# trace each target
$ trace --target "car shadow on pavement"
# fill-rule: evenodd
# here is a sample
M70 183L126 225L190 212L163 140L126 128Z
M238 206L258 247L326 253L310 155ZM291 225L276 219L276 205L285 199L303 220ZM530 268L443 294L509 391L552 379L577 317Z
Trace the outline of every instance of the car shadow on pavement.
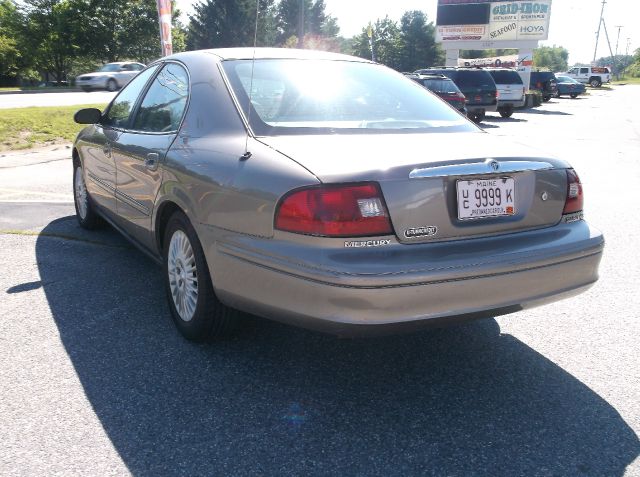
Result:
M501 334L497 321L490 319L450 328L368 340L341 339L252 318L233 339L200 346L183 340L172 325L162 288L161 269L108 228L94 233L82 232L70 217L51 222L37 240L36 251L41 281L62 341L97 417L125 464L134 475L568 475L621 475L640 452L638 437L611 405L566 371L512 336Z
M504 118L500 116L487 116L482 120L484 121L492 123L493 122L500 124L501 123L527 123L528 121L529 120L520 118L514 117L512 117Z
M553 111L544 109L534 108L530 108L532 109L521 110L520 113L523 114L549 115L554 115L571 116L574 114L560 111ZM545 103L548 104L555 104L553 103Z

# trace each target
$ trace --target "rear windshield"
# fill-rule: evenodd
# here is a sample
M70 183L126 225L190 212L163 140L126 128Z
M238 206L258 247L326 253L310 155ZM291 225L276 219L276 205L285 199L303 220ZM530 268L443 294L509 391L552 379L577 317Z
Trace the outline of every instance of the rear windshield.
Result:
M496 84L517 84L521 85L523 84L522 80L520 76L516 71L500 70L491 70L490 73L494 80Z
M445 79L424 79L419 81L425 86L432 91L440 93L457 93L459 90L451 80Z
M384 66L369 63L335 60L261 59L252 64L252 60L231 60L223 62L223 67L241 107L256 135L308 134L318 133L419 132L474 131L474 126L415 82Z
M534 76L539 81L555 80L556 79L554 73L550 72L532 72L531 75L532 79Z
M456 83L461 89L475 87L495 88L495 83L489 73L484 70L458 70L457 73Z

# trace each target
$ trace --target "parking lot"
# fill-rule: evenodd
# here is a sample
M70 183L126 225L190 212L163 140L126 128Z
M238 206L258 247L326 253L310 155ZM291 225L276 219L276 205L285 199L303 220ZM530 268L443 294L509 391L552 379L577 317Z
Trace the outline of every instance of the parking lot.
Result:
M256 475L640 475L640 362L639 227L635 210L637 183L640 178L640 121L632 106L640 103L640 86L620 86L575 99L561 98L503 120L497 113L489 114L481 127L495 137L496 149L508 137L569 160L579 173L584 186L586 219L604 231L607 242L599 282L583 295L547 306L450 328L372 339L341 339L247 317L234 339L198 346L181 339L171 323L158 267L109 228L91 233L78 228L71 199L71 163L65 148L17 158L0 157L0 284L2 327L0 331L0 474L7 475Z

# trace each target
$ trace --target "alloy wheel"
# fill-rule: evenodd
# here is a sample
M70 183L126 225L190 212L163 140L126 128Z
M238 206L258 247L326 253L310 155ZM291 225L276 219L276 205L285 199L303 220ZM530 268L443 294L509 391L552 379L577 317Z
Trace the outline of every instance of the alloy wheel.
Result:
M87 216L88 208L88 196L86 187L81 167L76 167L75 174L75 178L74 197L76 204L78 214L83 221Z
M198 300L198 276L194 252L190 242L186 234L181 230L176 230L172 236L170 241L168 255L168 265L169 285L174 305L181 319L186 322L191 321L194 316Z

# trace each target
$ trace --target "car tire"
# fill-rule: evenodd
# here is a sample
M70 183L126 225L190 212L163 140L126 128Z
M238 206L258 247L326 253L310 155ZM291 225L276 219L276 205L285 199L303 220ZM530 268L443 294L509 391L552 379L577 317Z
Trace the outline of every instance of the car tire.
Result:
M511 117L514 111L513 108L509 107L510 108L503 108L499 110L500 117L507 118Z
M573 99L577 98L579 94L577 93L572 93L571 92L570 97Z
M106 86L107 91L112 92L116 91L118 87L117 84L117 82L112 78L111 78L107 81Z
M544 102L546 102L550 101L551 97L551 95L543 95L543 98L542 98Z
M190 341L202 342L225 336L231 331L238 319L239 312L221 303L216 296L203 250L195 230L186 215L181 212L176 212L170 217L165 230L163 245L163 271L166 295L173 320L180 333Z
M599 88L602 84L601 80L598 78L594 77L589 80L589 82L590 86L594 88Z
M477 124L481 123L485 116L486 115L484 111L482 112L478 112L470 113L468 114L468 118L472 121Z
M76 213L76 217L80 226L85 229L89 230L93 230L102 225L101 217L96 213L87 190L82 165L76 164L74 168L73 180L74 202Z

